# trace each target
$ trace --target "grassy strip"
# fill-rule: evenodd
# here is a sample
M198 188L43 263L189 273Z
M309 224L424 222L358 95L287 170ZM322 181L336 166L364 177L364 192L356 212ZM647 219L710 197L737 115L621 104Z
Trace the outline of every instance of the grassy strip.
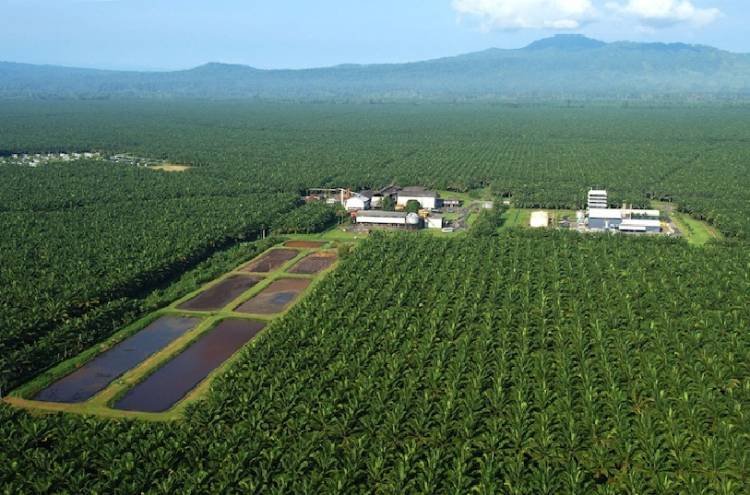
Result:
M710 241L724 238L717 230L705 222L693 218L687 214L676 211L672 211L671 216L672 220L688 243L695 246L703 246Z
M510 208L502 214L503 223L501 228L525 227L529 227L532 210L516 208Z

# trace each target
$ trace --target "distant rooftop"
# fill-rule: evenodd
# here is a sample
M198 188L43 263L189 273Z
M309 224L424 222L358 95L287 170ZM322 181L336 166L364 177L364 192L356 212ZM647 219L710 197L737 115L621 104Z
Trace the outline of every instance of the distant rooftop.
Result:
M589 218L606 219L622 219L629 215L658 218L660 214L659 210L631 209L621 209L599 208L591 208L589 211Z
M413 186L415 187L407 187L398 192L400 196L415 197L422 197L437 198L438 196L437 192L428 190L423 187Z
M368 218L405 218L408 214L405 212L381 211L368 210L365 210L357 212L357 217Z

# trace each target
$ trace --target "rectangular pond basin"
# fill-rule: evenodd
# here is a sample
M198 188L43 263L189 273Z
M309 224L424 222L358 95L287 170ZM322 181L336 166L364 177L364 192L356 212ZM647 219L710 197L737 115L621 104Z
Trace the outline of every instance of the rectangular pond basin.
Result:
M276 280L252 298L235 309L236 312L262 315L279 313L283 311L295 301L301 292L305 290L310 284L311 280L307 279L293 278L285 278Z
M301 274L316 274L330 267L336 260L336 253L331 251L322 251L324 252L314 253L307 256L300 261L289 270L290 273Z
M292 248L312 249L319 248L323 246L328 242L324 241L315 241L294 240L290 241L284 242L284 246Z
M260 273L267 273L275 270L282 266L282 265L296 257L300 252L294 249L286 249L282 248L272 250L263 255L259 258L251 262L241 270L245 272Z
M215 285L205 290L193 298L179 305L178 309L197 311L212 311L221 309L262 280L263 277L239 275L233 275L221 281Z
M67 375L41 391L35 396L33 400L50 402L71 403L84 402L105 388L114 380L195 327L200 323L201 319L185 317L165 316L156 320L134 335L117 344L73 372Z
M265 327L265 323L251 320L227 319L222 321L173 359L126 393L114 406L116 409L143 412L162 412L167 410L184 397L213 371Z

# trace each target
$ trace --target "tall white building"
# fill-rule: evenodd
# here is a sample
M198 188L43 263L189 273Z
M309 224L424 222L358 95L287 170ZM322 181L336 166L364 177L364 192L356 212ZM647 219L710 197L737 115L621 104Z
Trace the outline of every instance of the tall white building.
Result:
M604 209L608 208L608 196L606 190L595 190L593 189L588 192L588 206L589 210L596 209Z

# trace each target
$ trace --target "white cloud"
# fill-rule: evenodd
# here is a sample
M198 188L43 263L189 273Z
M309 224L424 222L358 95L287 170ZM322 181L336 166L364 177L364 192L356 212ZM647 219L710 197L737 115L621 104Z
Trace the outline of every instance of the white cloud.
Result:
M453 0L453 7L459 14L473 16L479 18L484 29L509 29L542 28L560 30L576 30L594 17L596 12L591 0Z
M720 9L697 7L693 0L457 0L452 0L453 9L463 16L478 18L484 30L497 29L513 30L519 29L577 30L583 25L593 21L620 22L627 19L634 19L644 27L652 29L682 23L701 26L711 23L722 15Z
M721 11L716 8L698 8L689 0L627 0L625 4L618 2L608 2L607 7L618 13L635 17L644 23L654 25L668 25L680 23L688 23L700 26L711 23L721 16Z

